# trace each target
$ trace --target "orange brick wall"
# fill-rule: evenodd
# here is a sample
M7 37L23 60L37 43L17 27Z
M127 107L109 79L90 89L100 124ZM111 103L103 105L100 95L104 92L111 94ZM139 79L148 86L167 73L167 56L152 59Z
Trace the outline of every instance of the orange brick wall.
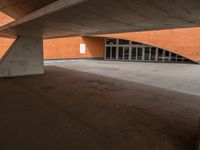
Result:
M0 26L2 26L11 22L15 20L14 19L5 14L1 12L0 13Z
M104 56L104 40L103 38L93 37L71 37L69 38L62 38L54 39L44 40L44 55L45 59L61 59L80 58L103 58ZM80 54L80 44L82 43L86 44L86 54Z
M160 30L153 31L139 32L126 33L118 34L114 34L100 35L104 37L108 37L119 38L138 42L143 43L161 48L165 49L183 56L190 59L194 61L200 61L200 28L182 28L184 29L180 29Z
M0 58L2 58L2 57L8 49L12 44L14 41L13 39L4 38L0 38Z
M4 54L14 41L13 39L4 38L0 37L0 59ZM0 13L0 26L2 26L13 21L15 20L5 14L1 12Z

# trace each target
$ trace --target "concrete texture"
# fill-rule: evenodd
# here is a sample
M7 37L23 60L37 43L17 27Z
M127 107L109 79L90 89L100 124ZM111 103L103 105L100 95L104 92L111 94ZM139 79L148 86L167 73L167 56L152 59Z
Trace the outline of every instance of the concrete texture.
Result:
M96 75L52 66L46 66L46 75L14 78L8 79L0 79L0 92L1 96L0 101L0 149L5 150L42 150L46 149L51 150L76 150L80 149L87 150L192 150L196 148L196 143L198 131L198 123L200 112L200 97L135 83ZM109 69L104 69L105 74ZM124 76L127 76L125 71Z
M43 43L42 39L37 38L23 37L19 37L12 45L0 61L0 77L10 77L28 75L40 74L44 73L43 56Z
M1 11L7 14L13 18L18 19L22 18L24 16L28 15L28 14L41 8L56 1L57 0L0 0L0 11Z
M159 29L164 29L184 27L198 27L200 23L199 17L200 11L200 4L199 0L178 0L174 1L170 0L161 1L155 0L108 0L104 1L100 0L58 0L53 3L51 3L40 9L29 14L13 23L10 24L0 29L1 36L8 36L13 37L20 36L27 36L49 38L61 37L70 36L85 36L101 34L112 33L130 32L139 31ZM16 10L10 10L10 12L15 13L26 8L28 10L36 7L30 5L26 5L20 9ZM15 5L19 4L25 0L18 0ZM37 0L34 4L38 5L42 4ZM33 28L38 29L33 32ZM50 0L46 0L47 4ZM1 0L0 3L5 0ZM9 10L9 6L7 9Z
M105 61L83 60L73 60L71 61L63 61L60 63L54 63L54 61L47 63L48 64L69 69L86 72L94 74L103 76L110 77L131 82L135 82L144 84L158 87L177 91L196 95L200 96L200 80L199 76L200 72L200 65L194 64L188 64L158 63L151 63L131 62L127 62Z

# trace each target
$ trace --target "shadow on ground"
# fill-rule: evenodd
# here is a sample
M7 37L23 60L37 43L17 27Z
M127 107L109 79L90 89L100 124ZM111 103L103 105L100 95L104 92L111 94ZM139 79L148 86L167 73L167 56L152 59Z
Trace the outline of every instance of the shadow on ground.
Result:
M0 150L12 150L16 149L25 150L42 150L46 149L51 150L76 150L80 149L87 150L190 150L195 149L198 130L198 122L200 111L200 98L196 96L185 94L153 87L114 79L52 66L47 66L45 75L24 77L5 79L0 79Z

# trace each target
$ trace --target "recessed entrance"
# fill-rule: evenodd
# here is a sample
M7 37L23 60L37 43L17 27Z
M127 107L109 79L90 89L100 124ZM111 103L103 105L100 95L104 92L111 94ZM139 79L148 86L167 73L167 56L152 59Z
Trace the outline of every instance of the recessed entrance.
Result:
M118 39L106 38L106 42L105 49L106 50L105 55L106 53L105 58L107 60L112 60L131 61L135 61L154 62L192 62L189 60L179 55L160 48L157 48L152 46L139 43L125 40Z

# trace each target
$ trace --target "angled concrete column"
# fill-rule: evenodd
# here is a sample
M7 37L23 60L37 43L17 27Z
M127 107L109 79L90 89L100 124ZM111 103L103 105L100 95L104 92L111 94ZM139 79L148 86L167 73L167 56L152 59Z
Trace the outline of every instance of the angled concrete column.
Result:
M0 61L0 77L10 77L21 76L30 75L43 74L44 72L43 52L43 40L39 38L23 37L18 37L14 43L12 45L7 52Z

